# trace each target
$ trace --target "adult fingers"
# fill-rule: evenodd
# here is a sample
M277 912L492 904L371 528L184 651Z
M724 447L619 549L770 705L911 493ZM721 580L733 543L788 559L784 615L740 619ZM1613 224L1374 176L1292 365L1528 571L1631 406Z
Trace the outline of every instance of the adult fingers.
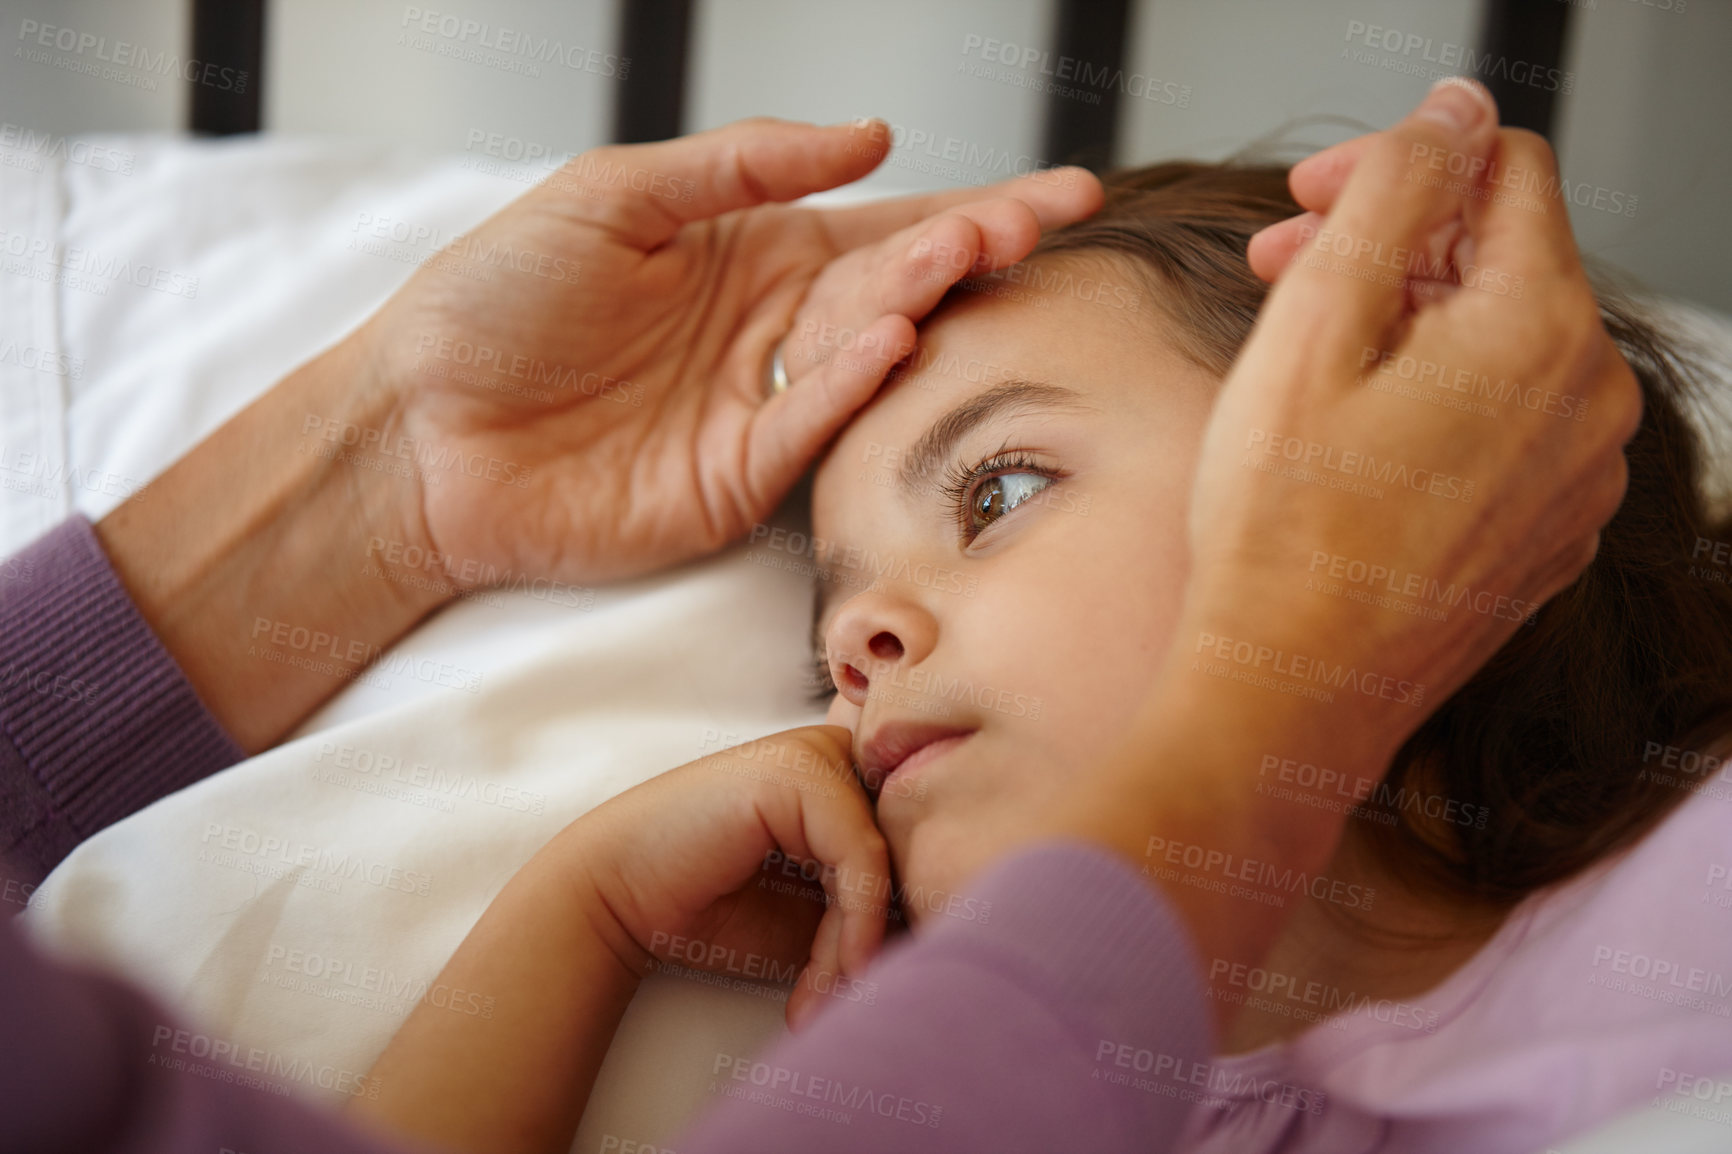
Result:
M798 311L782 352L792 388L765 403L754 416L749 445L749 484L754 492L776 492L792 482L817 450L872 396L892 366L914 349L916 323L930 312L958 281L970 275L1008 266L1025 257L1040 236L1040 225L1031 207L1016 199L1003 198L962 206L901 231L870 250L847 254L821 276Z
M1248 245L1247 262L1253 273L1266 282L1274 282L1321 227L1324 217L1317 212L1308 212L1267 227L1252 235ZM1427 235L1416 250L1420 255L1415 272L1436 269L1449 274L1435 277L1409 276L1409 301L1415 308L1420 301L1436 299L1446 287L1457 281L1453 271L1469 261L1458 254L1457 246L1467 240L1463 223L1459 218L1447 221Z
M957 189L892 199L852 207L824 210L825 222L840 251L868 244L943 212L971 203L996 198L1014 198L1031 207L1043 231L1063 226L1091 215L1103 204L1104 190L1097 176L1079 167L1062 167L1035 172L990 186Z
M1521 174L1518 187L1504 194L1470 200L1464 215L1474 246L1474 257L1480 266L1522 277L1571 281L1587 287L1571 227L1554 154L1549 144L1537 134L1521 129L1505 129L1499 132L1492 161L1499 173Z
M965 204L904 229L870 247L847 253L820 274L796 313L784 343L784 360L790 380L796 383L835 359L835 353L852 351L856 334L881 316L898 314L918 323L963 277L1013 264L1031 251L1042 229L1031 207L1010 197ZM898 358L912 349L901 348Z
M752 415L747 435L746 488L753 495L780 494L792 485L825 444L873 394L893 366L915 347L917 336L914 323L902 315L884 315L860 329L851 349L832 349L829 360L782 395L770 398Z
M1247 261L1253 273L1263 280L1272 283L1299 253L1309 238L1314 237L1323 225L1324 213L1311 211L1266 227L1251 236L1247 249Z
M1406 309L1408 276L1429 274L1413 262L1417 249L1434 229L1462 213L1468 190L1459 183L1425 179L1426 158L1442 152L1482 159L1490 155L1497 136L1495 109L1480 87L1465 81L1438 83L1415 112L1369 144L1336 204L1273 289L1264 317L1272 325L1317 331L1320 351L1346 369L1366 345L1383 346L1385 335Z
M647 251L666 241L685 224L771 201L788 201L858 179L877 166L889 149L889 129L878 121L822 126L757 117L688 136L650 144L606 146L572 158L537 193L561 198L567 212L607 229L626 243Z
M1253 235L1248 246L1247 261L1254 274L1265 281L1273 282L1302 247L1306 237L1313 235L1334 204L1341 190L1372 139L1366 134L1299 161L1289 172L1289 185L1294 197L1306 212L1266 227ZM1452 231L1458 224L1450 221L1427 239L1427 249L1447 248L1453 241ZM1449 158L1434 155L1428 159L1447 172ZM1451 174L1451 179L1466 178L1465 162L1460 173Z
M1289 188L1295 200L1305 209L1319 213L1328 213L1355 168L1377 134L1367 133L1318 152L1296 163L1289 172Z
M1555 274L1572 277L1581 269L1553 151L1544 138L1520 128L1499 130L1492 154L1484 158L1463 151L1426 148L1409 158L1419 162L1408 170L1407 180L1465 188L1502 173L1501 183L1518 185L1510 195L1469 195L1462 204L1463 227L1448 219L1426 236L1416 251L1424 255L1419 267L1434 267L1461 245L1464 259L1448 263L1526 275ZM1308 212L1264 229L1252 237L1247 256L1254 273L1272 281L1319 230L1354 170L1371 146L1373 138L1365 135L1301 161L1290 173L1290 187ZM1543 218L1544 228L1530 228L1533 214Z
M1601 452L1616 452L1633 436L1641 420L1641 392L1635 376L1607 333L1575 243L1552 149L1542 138L1523 129L1501 130L1493 159L1500 171L1524 174L1522 188L1468 201L1463 214L1467 235L1458 247L1463 288L1440 311L1440 322L1474 334L1477 349L1501 370L1527 381L1553 379L1589 409L1586 425L1597 432Z
M1289 189L1294 199L1307 212L1262 229L1251 238L1247 256L1252 271L1265 281L1273 282L1300 249L1306 236L1313 235L1331 209L1351 174L1377 134L1368 133L1325 149L1294 163L1288 174Z

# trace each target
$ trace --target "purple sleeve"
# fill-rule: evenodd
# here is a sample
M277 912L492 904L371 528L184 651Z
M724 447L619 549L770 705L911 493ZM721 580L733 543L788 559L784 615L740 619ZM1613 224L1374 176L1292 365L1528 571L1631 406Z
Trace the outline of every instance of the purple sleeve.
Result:
M873 1004L833 1004L810 1030L761 1057L719 1054L713 1074L718 1096L729 1099L675 1147L690 1154L897 1151L901 1154L1076 1150L1157 1154L1170 1148L1188 1109L1184 1091L1208 1050L1208 1023L1187 937L1172 911L1131 869L1097 848L1054 843L1021 854L989 872L962 907L972 920L949 922L892 951L871 973ZM0 924L0 1149L56 1149L147 1154L232 1150L256 1154L396 1154L408 1150L286 1094L281 1057L182 1028L145 995L97 972L47 960L26 943L14 922ZM343 1073L334 1084L349 1093L368 1094L367 1078Z
M21 909L31 890L78 842L158 799L241 759L245 755L205 708L175 662L138 611L111 566L88 520L75 515L14 556L0 561L0 864L0 909Z
M214 1046L211 1037L181 1027L151 1000L128 985L96 972L49 961L28 945L14 922L0 922L0 1103L0 1149L171 1154L230 1151L252 1154L403 1154L408 1148L356 1129L336 1115L288 1096L279 1058L261 1051ZM367 1092L364 1079L353 1090Z
M975 918L937 917L940 924L886 955L866 977L874 1001L832 1003L809 1029L759 1056L718 1054L709 1089L720 1101L675 1148L685 1154L775 1154L779 1152L991 1152L1076 1150L1157 1154L1172 1147L1189 1109L1212 1042L1207 1007L1188 935L1172 909L1131 867L1104 851L1078 843L1054 843L1021 853L984 874L970 895Z

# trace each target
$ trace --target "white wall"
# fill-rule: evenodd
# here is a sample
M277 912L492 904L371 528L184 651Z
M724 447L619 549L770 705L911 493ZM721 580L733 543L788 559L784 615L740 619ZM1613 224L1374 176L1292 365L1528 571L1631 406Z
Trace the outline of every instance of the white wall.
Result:
M151 61L186 55L189 38L185 0L0 0L0 120L35 131L61 134L97 131L175 131L185 123L187 102L185 81L152 73L148 67L112 65L119 42L134 47L122 51L122 59L136 59L135 51ZM72 52L43 46L38 41L46 26L73 32ZM108 76L77 70L80 66L108 70ZM80 51L78 35L89 38Z
M1558 98L1557 147L1562 174L1577 201L1571 217L1584 253L1633 274L1652 288L1732 313L1732 227L1724 208L1732 181L1732 4L1724 0L1575 0L1563 69L1572 79L1571 92ZM1220 158L1291 121L1314 115L1339 115L1384 128L1421 98L1431 78L1397 70L1409 65L1426 67L1422 55L1370 49L1347 36L1350 20L1427 37L1439 56L1445 44L1478 44L1476 0L1206 0L1142 0L1135 7L1126 67L1193 89L1188 109L1146 100L1126 102L1119 153L1126 164L1176 157ZM1325 145L1352 133L1345 126L1299 126L1292 138Z
M1572 210L1572 221L1585 251L1623 269L1653 287L1732 314L1732 221L1726 208L1732 199L1732 4L1722 0L1688 0L1678 12L1678 0L1598 0L1592 8L1577 7L1568 64L1580 76L1576 92L1563 108L1556 139L1564 176L1576 180L1572 199L1590 201Z
M886 190L986 183L1036 160L1045 105L1041 53L1051 52L1052 0L696 0L685 116L692 129L760 113L826 122L878 114L897 126L898 148L867 186ZM1659 289L1732 313L1732 230L1721 207L1732 184L1732 0L1570 0L1573 31L1564 64L1575 90L1559 102L1558 146L1564 174L1588 201L1573 212L1583 248ZM497 66L510 54L491 49L491 64L455 57L474 42L404 26L411 7L528 33L535 39L617 55L618 0L269 0L263 105L271 131L362 137L461 153L480 134L561 154L601 144L609 132L617 83L605 70L541 63L539 77ZM1346 35L1353 20L1430 38L1434 45L1475 45L1478 0L1141 0L1133 6L1119 147L1127 163L1179 156L1220 158L1292 122L1321 114L1381 128L1417 101L1429 83L1420 58L1368 48ZM185 122L185 85L162 78L153 91L19 57L19 32L26 19L170 52L187 50L189 0L0 0L0 27L9 47L0 76L0 120L39 131L175 131ZM1326 145L1356 130L1339 124L1299 124L1289 134L1297 141ZM1004 64L1008 43L1034 50L1031 64ZM91 55L42 50L61 64Z
M1051 0L883 0L867 4L843 0L698 0L685 121L693 129L707 128L749 115L774 115L823 123L879 115L892 124L897 146L867 186L886 189L921 189L990 182L1036 163L1043 97L1030 89L999 81L1000 68L981 59L988 40L1047 48L1052 24ZM990 76L975 76L964 69L985 64ZM1021 69L1004 71L1014 79L1027 78Z
M1127 70L1191 88L1189 108L1146 98L1124 102L1119 143L1120 159L1127 164L1174 158L1221 159L1252 141L1309 116L1333 116L1381 128L1418 101L1432 81L1396 69L1426 66L1420 56L1370 50L1348 34L1353 22L1427 37L1439 55L1445 44L1474 44L1478 0L1305 0L1299 4L1263 0L1142 0L1134 5L1126 58ZM1290 140L1327 144L1358 133L1352 126L1295 124Z
M268 0L264 118L270 131L362 137L452 151L463 151L476 132L538 144L556 153L583 151L607 140L617 81L608 60L592 61L587 52L618 56L617 10L612 0L419 0ZM412 15L412 10L439 14L430 33ZM526 43L503 29L528 35L529 56L499 46ZM561 63L535 59L549 52L555 44L566 53Z

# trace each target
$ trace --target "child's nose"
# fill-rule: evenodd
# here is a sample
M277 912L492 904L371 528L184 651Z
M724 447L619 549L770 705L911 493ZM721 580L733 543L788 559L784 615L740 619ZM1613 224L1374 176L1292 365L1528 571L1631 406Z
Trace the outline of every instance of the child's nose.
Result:
M901 659L905 653L905 647L895 633L885 630L876 633L868 640L867 647L871 659L864 662L846 662L842 673L850 682L849 687L857 692L865 692L870 684L871 677L885 667Z

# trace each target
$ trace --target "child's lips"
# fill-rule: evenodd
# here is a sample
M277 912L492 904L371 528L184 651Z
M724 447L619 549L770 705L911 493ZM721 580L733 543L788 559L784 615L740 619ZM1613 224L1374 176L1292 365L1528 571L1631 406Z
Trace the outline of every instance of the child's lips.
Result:
M879 793L892 777L903 779L959 745L976 731L971 728L922 722L892 721L879 726L862 742L859 758L862 776L869 789Z
M890 770L881 786L881 790L888 788L892 781L904 783L910 780L919 770L963 743L971 736L973 732L965 732L933 741L919 748Z

